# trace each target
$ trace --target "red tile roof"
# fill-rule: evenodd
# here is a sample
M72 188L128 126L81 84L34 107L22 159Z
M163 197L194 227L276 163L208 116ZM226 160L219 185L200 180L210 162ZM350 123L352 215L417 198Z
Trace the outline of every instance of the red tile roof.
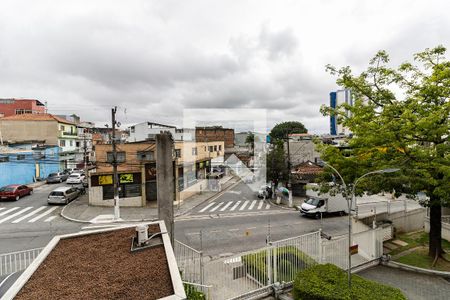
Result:
M1 120L22 121L56 121L62 123L73 125L77 125L76 124L63 118L58 117L51 114L18 114L20 115L15 115L2 118Z

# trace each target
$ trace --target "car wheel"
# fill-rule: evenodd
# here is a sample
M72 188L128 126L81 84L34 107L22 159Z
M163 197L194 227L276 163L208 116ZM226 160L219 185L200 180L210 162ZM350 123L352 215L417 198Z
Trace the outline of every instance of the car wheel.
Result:
M17 201L21 198L20 197L18 194L15 198L15 201Z
M321 215L318 211L315 215L316 220L317 219L320 219L321 217Z
M33 190L30 190L29 195L32 195L33 194Z
M62 183L63 181L62 177L59 182Z

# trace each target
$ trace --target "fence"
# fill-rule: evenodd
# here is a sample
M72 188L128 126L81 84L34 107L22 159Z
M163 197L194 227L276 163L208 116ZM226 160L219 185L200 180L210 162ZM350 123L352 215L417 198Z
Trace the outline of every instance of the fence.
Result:
M39 254L43 248L37 248L35 249L27 250L9 253L1 254L0 257L0 276L4 276L26 269L33 261Z
M247 299L259 296L269 295L272 291L273 284L279 282L291 283L295 280L296 274L300 271L318 263L332 263L343 269L348 269L348 237L344 236L331 240L322 240L320 231L318 231L297 237L271 242L266 247L229 257L211 261L205 264L202 271L202 256L200 252L182 243L176 241L175 251L183 279L195 288L214 300L237 299ZM382 244L385 233L382 227L376 229L352 234L352 245L358 245L359 254L352 255L352 267L361 266L382 256ZM200 279L201 284L185 279L189 277L196 281Z
M190 283L201 284L203 283L203 257L202 252L195 249L179 241L175 240L174 244L175 256L177 261L178 267L181 273L183 280Z
M211 294L211 289L212 287L210 286L199 284L183 281L184 288L188 299L199 299L210 300L212 299ZM199 292L203 294L205 298L197 297L196 296Z

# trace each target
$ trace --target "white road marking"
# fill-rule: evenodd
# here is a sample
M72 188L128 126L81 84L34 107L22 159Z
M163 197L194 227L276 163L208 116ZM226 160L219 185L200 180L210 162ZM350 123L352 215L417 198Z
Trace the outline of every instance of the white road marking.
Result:
M57 209L59 207L53 207L49 209L43 213L39 215L28 221L28 222L32 223L51 213L53 211Z
M241 202L242 201L237 201L235 205L230 209L230 211L234 211L239 205Z
M89 229L96 229L109 228L113 228L119 226L117 225L87 225L89 226L85 226L81 227L82 230Z
M56 216L58 215L53 215L55 216L51 216L44 221L45 222L49 222L58 217Z
M250 229L256 229L258 227L250 227L246 229L252 230Z
M249 207L249 208L247 209L252 210L255 205L257 201L258 200L253 200L253 201Z
M27 207L11 215L0 220L0 223L2 223L15 217L33 208L34 207Z
M223 211L229 207L227 206L230 206L233 202L234 201L229 201L224 207L219 210L222 211Z
M14 223L18 223L23 220L30 217L31 216L42 210L46 208L46 206L41 206L43 207L40 207L24 216L21 217L11 222Z
M2 212L1 214L0 212L0 216L6 215L7 214L15 210L21 208L19 207L14 207L10 209Z
M204 212L205 211L212 206L216 204L215 202L212 202L206 206L201 210L198 212Z
M6 209L4 208L0 208L0 210Z
M241 211L245 209L245 208L249 202L247 199L240 208L239 210Z
M229 229L230 232L239 231L239 229Z
M270 204L267 204L265 208L266 209L270 209Z
M219 204L210 210L210 212L213 212L219 208L224 202L220 202Z
M257 209L260 210L262 207L264 203L265 202L261 201L260 202Z

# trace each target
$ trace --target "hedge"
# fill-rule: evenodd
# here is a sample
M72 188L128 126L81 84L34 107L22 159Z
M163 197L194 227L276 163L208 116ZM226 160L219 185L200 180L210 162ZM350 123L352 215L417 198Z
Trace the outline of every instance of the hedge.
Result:
M293 246L285 246L277 248L276 256L278 269L278 281L290 281L294 279L289 277L289 273L296 274L297 272L316 264L316 261L306 254ZM242 258L247 273L252 276L263 284L267 284L267 251L264 250L257 253L245 255ZM272 268L274 267L274 263L272 259ZM284 274L283 274L282 270L288 271Z
M352 299L365 300L373 299L382 300L397 300L406 299L400 290L389 286L365 279L352 273L352 287L350 292L348 288L347 273L334 265L330 264L324 265L317 265L299 272L296 277L293 288L293 295L295 300L339 300L343 299L348 300Z

